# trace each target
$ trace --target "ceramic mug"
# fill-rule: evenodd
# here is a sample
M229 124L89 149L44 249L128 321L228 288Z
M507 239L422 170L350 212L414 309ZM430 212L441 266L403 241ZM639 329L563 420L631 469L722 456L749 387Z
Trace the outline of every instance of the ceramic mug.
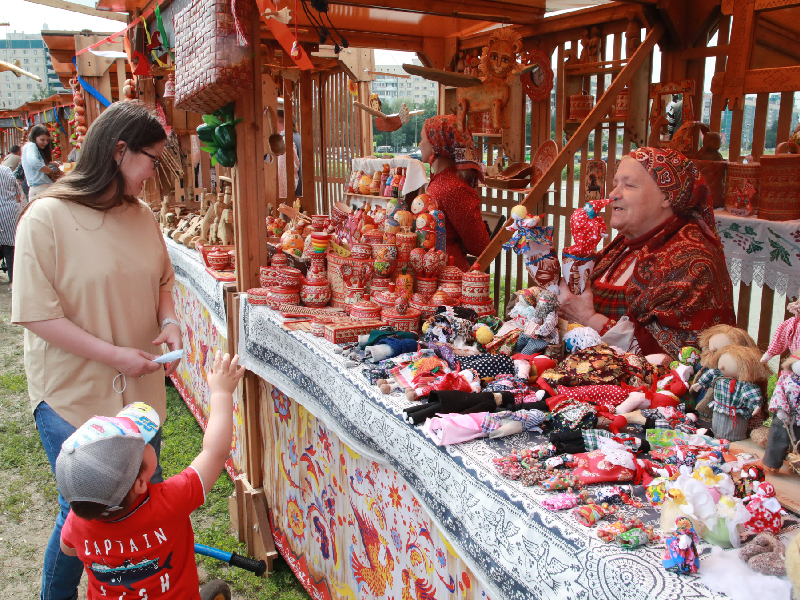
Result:
M335 202L332 209L331 221L333 225L337 227L344 223L347 218L352 214L352 208L349 206L341 202Z
M330 223L330 216L322 214L324 215L313 215L311 218L311 226L320 231L326 229Z

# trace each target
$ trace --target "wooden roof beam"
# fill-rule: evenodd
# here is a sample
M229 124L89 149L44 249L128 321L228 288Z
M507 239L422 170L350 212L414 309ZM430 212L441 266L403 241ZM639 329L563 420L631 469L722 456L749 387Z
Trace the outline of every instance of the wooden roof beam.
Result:
M452 17L461 19L512 24L529 24L534 23L541 19L545 11L545 0L532 1L523 5L504 2L465 0L426 0L418 3L411 3L406 0L331 0L329 4L338 4L346 6L356 6L438 16Z
M516 29L524 39L532 37L560 34L574 31L577 32L594 25L605 25L617 21L627 23L628 13L631 9L635 10L640 21L644 24L648 22L640 7L620 3L616 3L592 7L578 11L563 14L552 17L545 17L541 19L534 25L521 26ZM458 43L458 50L464 50L485 46L488 42L491 32L482 32L471 35L463 36Z
M425 47L424 38L418 36L385 34L375 34L362 31L337 28L340 33L346 38L350 47L359 48L373 48L378 43L382 49L412 52L423 52ZM316 33L312 31L298 32L298 41L308 43L319 43L319 39ZM261 29L262 40L275 41L267 27Z
M563 147L553 162L521 203L536 215L535 205L545 197L549 188L555 181L559 181L562 170L572 160L575 153L603 119L624 86L628 84L639 68L650 55L655 45L663 34L665 29L663 24L656 24L648 33L645 39L616 78L612 82L590 113ZM475 263L481 271L485 271L500 252L502 245L512 236L504 227L493 239Z
M784 55L792 59L796 62L800 62L800 53L796 50L800 45L800 35L773 22L759 17L756 22L756 31L755 35L757 44Z

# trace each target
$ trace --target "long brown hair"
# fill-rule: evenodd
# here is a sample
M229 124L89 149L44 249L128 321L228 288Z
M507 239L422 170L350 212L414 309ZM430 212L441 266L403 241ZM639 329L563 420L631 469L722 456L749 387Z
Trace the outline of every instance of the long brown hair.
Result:
M32 127L28 136L29 142L36 144L36 138L42 135L46 135L51 138L50 133L46 126L39 124ZM52 161L52 139L45 148L37 148L46 165Z
M97 210L105 211L126 203L137 203L139 199L125 194L125 182L121 169L113 157L118 141L123 141L127 144L126 152L136 152L165 140L167 136L160 122L142 106L129 102L116 102L104 111L92 124L87 131L78 162L74 170L56 182L47 192L49 196L78 203ZM116 190L108 201L101 201L102 196L110 189Z

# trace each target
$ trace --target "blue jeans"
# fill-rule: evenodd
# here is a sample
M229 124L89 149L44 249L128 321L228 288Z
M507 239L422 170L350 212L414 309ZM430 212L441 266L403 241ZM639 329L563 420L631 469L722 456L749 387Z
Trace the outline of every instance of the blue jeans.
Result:
M70 510L69 505L59 493L58 499L61 509L56 518L56 522L45 552L42 585L41 600L76 600L78 596L77 590L83 571L83 565L79 558L65 555L60 548L61 531ZM41 402L34 411L34 417L44 448L52 469L55 474L55 463L63 443L76 429L61 417L45 402ZM156 451L156 455L160 458L161 428L150 442ZM159 461L150 483L163 482L162 469Z

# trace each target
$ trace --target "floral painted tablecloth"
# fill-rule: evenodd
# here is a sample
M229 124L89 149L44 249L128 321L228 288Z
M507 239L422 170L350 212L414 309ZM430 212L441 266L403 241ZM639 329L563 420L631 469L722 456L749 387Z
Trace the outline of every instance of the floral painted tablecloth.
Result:
M752 217L737 217L719 208L715 213L717 228L722 241L728 269L734 284L740 283L766 285L781 295L785 295L789 298L795 298L800 287L800 221L773 222Z
M662 569L663 544L629 551L602 542L568 513L549 512L541 504L548 494L540 487L526 487L497 475L492 459L543 440L528 432L493 440L478 440L446 448L438 447L420 430L402 421L402 409L410 404L400 392L385 396L365 378L359 367L348 369L342 356L332 353L333 345L308 333L282 330L280 314L267 308L242 302L239 352L245 366L269 384L262 392L261 418L266 482L280 476L285 495L271 498L277 545L314 598L326 598L324 590L337 590L331 597L380 598L451 598L617 600L725 598L708 590L696 576L678 576ZM435 590L426 596L404 594L404 582L423 575L407 545L411 537L408 521L396 526L394 518L414 511L413 504L418 503L433 531L428 560L431 567L424 582ZM463 592L448 575L451 564L464 564L486 594ZM658 525L659 513L646 503L641 486L635 492L644 503L643 508L622 507L622 515ZM391 506L393 488L400 490L400 506ZM371 563L369 582L362 576L365 559ZM701 543L700 554L709 554L710 546ZM360 523L355 511L368 519ZM395 539L392 527L403 534Z
M225 336L227 332L227 321L224 297L224 283L218 281L208 273L198 251L177 243L165 236L165 240L175 274L176 280L192 289L207 309L214 324Z

